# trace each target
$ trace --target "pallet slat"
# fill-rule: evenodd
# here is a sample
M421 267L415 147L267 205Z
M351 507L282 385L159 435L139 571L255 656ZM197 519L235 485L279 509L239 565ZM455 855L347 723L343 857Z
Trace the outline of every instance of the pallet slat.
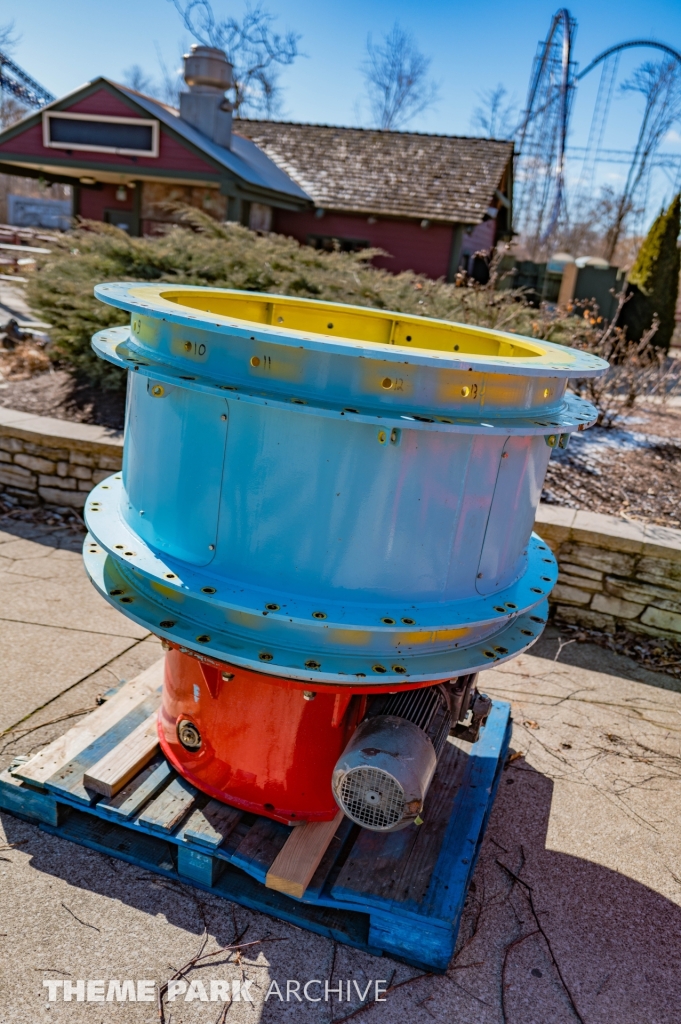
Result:
M83 780L84 786L110 799L148 763L158 750L158 714L154 712L131 732L107 754L84 773Z
M204 808L196 809L183 827L180 838L204 845L210 849L217 849L231 833L242 817L242 811L216 800L210 800Z
M268 870L287 841L291 832L291 828L275 821L265 818L258 818L245 837L238 845L231 858L232 863L241 867L264 884Z
M333 820L325 822L311 822L294 827L290 835L267 872L265 883L267 887L297 898L302 898L329 845L334 837L344 817L343 812L339 810Z
M156 691L160 691L163 682L164 662L162 658L130 682L126 684L111 698L63 735L49 744L14 772L15 776L34 785L44 786L48 779L71 761L99 736L120 721L136 706Z
M99 802L97 808L100 813L104 812L113 818L123 820L131 818L140 811L149 800L158 793L175 773L164 757L159 756L138 775L127 784L112 800Z
M160 703L160 694L154 693L128 711L128 713L100 735L96 736L89 745L82 750L69 762L61 766L59 770L45 781L44 786L51 791L62 795L67 799L90 805L99 798L98 794L86 788L84 777L85 772L120 744L126 737L152 714L156 712Z
M170 834L192 808L199 794L197 790L177 775L164 790L149 803L145 810L136 819L138 824L146 826L153 831Z

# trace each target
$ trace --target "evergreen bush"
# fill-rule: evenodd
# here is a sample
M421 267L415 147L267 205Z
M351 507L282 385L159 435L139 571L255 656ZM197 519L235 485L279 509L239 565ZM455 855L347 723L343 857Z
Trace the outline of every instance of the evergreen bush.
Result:
M53 358L80 377L98 386L117 389L124 386L124 372L96 357L90 345L92 335L104 327L128 323L130 315L95 300L92 289L96 283L119 281L158 281L269 292L368 306L480 325L566 343L586 326L576 318L548 316L527 305L518 291L495 291L492 282L486 287L458 287L409 272L395 274L373 267L370 261L376 250L347 253L318 251L279 234L258 235L237 224L222 224L189 207L181 212L183 222L159 238L132 238L119 229L97 222L83 222L76 230L55 238L50 255L43 258L28 287L27 298L33 310L52 325Z
M643 243L628 277L627 300L620 314L619 325L626 329L628 339L638 343L653 324L653 318L657 316L659 324L651 340L655 346L668 350L674 329L681 263L678 239L680 229L681 197L677 195L666 211L662 211L656 219Z

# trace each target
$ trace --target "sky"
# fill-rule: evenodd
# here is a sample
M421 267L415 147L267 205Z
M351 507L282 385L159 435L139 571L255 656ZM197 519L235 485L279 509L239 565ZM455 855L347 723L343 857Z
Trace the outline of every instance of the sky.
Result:
M264 6L277 16L277 27L299 32L301 57L282 73L283 115L292 120L346 125L367 124L367 113L362 111L363 79L360 69L369 35L376 43L396 22L412 33L421 51L431 59L431 74L439 89L439 102L409 125L415 130L449 134L471 134L471 116L481 93L501 82L522 107L526 95L532 62L539 40L546 36L557 0L477 0L418 0L264 0ZM13 19L19 40L12 53L16 62L58 97L100 74L120 81L129 66L139 64L152 76L159 76L158 52L170 68L178 67L180 50L192 41L169 0L0 0L0 25ZM573 0L568 10L578 20L574 56L581 69L608 46L629 39L657 39L681 50L681 0ZM640 99L615 92L606 143L615 149L632 147L642 112ZM570 143L576 146L586 142L598 81L598 74L588 76L577 91L572 113ZM654 51L634 50L622 56L619 82ZM216 15L240 15L244 9L242 1L212 0ZM626 173L626 167L614 165L601 172L614 186ZM681 156L681 127L665 143L665 151ZM568 174L578 174L577 161L573 159Z

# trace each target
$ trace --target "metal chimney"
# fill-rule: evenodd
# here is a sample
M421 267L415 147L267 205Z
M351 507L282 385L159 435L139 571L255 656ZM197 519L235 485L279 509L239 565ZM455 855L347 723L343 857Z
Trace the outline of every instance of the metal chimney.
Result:
M184 54L184 79L190 91L180 94L180 117L217 144L226 148L230 148L233 106L225 96L225 91L233 85L232 68L223 50L192 43L190 54Z

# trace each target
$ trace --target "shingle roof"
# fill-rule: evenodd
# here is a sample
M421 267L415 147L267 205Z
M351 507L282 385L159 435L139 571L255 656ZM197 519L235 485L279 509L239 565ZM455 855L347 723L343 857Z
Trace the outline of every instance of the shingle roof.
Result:
M191 125L181 119L178 110L128 87L107 79L108 83L123 93L144 110L164 123L220 164L249 183L275 190L304 201L309 199L305 192L273 161L255 145L246 138L233 136L231 149L227 149L214 142Z
M234 121L234 132L254 142L312 198L316 206L328 209L476 224L482 220L513 154L513 142L484 139L245 119Z

